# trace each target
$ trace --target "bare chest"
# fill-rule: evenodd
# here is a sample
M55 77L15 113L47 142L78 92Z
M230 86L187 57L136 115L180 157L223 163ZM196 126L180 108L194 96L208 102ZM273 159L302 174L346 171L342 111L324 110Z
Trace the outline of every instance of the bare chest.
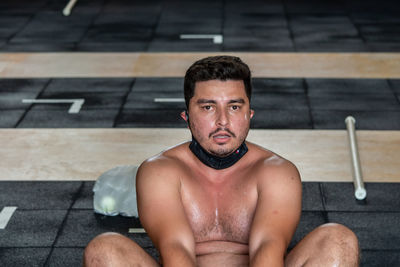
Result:
M216 186L206 186L196 183L192 183L186 187L183 191L182 199L185 211L190 224L193 231L196 242L203 242L216 240L221 241L229 241L243 243L248 243L250 228L255 210L257 198L256 191L250 183L236 183L218 187Z

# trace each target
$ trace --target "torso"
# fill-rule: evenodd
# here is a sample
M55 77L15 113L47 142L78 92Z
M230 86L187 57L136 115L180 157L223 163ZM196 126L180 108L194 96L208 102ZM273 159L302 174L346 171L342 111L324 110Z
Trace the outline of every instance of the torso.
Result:
M224 170L216 171L202 165L187 148L187 144L184 144L167 153L179 159L182 165L181 189L180 189L183 206L192 229L196 244L196 254L205 266L209 263L219 261L229 265L227 260L234 255L241 258L234 262L248 262L248 246L250 229L257 203L257 164L260 158L266 158L274 156L271 152L263 150L252 144L248 144L249 152L233 166Z

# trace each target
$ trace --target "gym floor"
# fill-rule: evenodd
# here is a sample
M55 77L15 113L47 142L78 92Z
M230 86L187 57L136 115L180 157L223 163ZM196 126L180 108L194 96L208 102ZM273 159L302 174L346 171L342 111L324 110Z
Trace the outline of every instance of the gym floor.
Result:
M380 56L387 53L398 56L400 49L400 4L396 1L293 1L284 0L262 1L177 1L79 0L69 17L63 17L62 10L68 1L54 0L12 0L0 2L0 56L15 58L20 54L93 52L100 53L151 53L172 52L176 53L219 52L226 54L239 52L247 55L255 52L266 53L332 53L338 55L361 53ZM26 71L10 75L5 62L0 61L0 128L10 129L21 128L186 128L185 122L178 117L185 104L179 101L155 101L155 99L182 99L183 74L173 77L158 73L147 76L121 76L105 73L94 76L63 76L67 69L61 69L59 74L38 77ZM0 266L80 266L83 249L94 236L107 231L119 232L135 240L156 258L158 254L146 234L128 233L130 228L141 227L138 218L111 217L93 213L93 181L45 181L39 176L33 181L24 180L24 173L20 173L20 181L14 177L0 179L0 211L4 207L17 207L4 229L0 229ZM344 117L352 114L357 120L357 130L400 130L400 66L393 64L391 70L394 75L346 77L255 75L252 107L256 112L251 127L255 129L274 129L345 130ZM322 223L333 222L343 223L356 232L362 249L362 266L400 266L400 173L396 182L383 183L378 180L365 184L369 195L365 203L356 202L353 195L353 184L348 182L303 182L303 211L301 221L291 245L292 246L311 230ZM72 103L27 103L25 100L84 99L84 103L77 113L67 112ZM42 66L33 64L28 66L33 72ZM190 40L181 35L197 35ZM0 148L0 158L8 157ZM6 212L1 212L0 222ZM219 42L215 37L224 37Z

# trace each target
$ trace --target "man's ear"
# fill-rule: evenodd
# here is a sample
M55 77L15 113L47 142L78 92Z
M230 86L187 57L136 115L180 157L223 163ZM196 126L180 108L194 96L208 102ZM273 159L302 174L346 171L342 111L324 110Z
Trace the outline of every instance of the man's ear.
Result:
M250 119L252 119L254 115L254 110L252 109L250 109Z
M186 121L187 123L188 121L188 116L187 111L183 111L180 113L180 117Z

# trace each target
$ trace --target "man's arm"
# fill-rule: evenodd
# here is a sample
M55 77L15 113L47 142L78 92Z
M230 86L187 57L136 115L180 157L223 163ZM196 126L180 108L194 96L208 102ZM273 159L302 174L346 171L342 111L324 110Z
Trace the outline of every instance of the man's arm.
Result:
M181 200L180 189L180 181L179 176L172 160L164 158L142 164L137 173L137 196L139 216L143 226L154 243L159 250L161 255L163 266L195 266L195 243L193 233L187 220Z
M284 257L288 245L295 231L301 215L301 183L299 174L295 166L291 163L282 159L277 159L271 164L266 162L262 169L266 171L259 171L258 184L258 199L257 206L251 229L249 242L250 266L284 266Z

